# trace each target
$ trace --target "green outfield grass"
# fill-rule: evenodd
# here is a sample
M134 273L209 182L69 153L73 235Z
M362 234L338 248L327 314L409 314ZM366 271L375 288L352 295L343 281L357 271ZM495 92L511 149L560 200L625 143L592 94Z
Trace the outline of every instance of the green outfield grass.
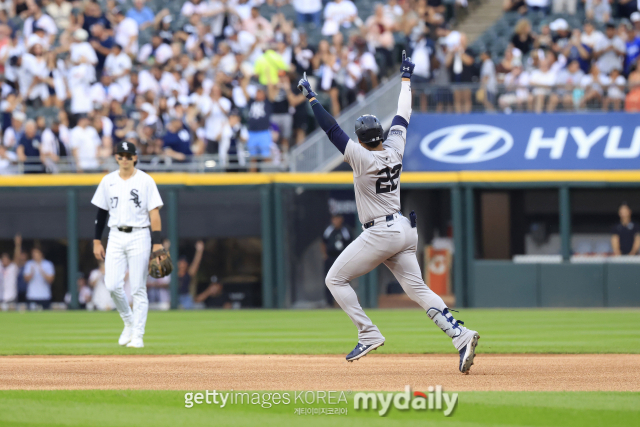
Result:
M173 391L4 391L0 392L0 426L112 426L116 427L197 426L323 426L361 425L376 426L413 426L436 425L477 427L498 425L511 426L577 426L635 425L640 416L640 393L593 392L464 392L459 394L458 406L450 417L444 417L441 411L400 411L393 409L383 418L374 411L353 410L352 396L347 403L336 406L299 404L279 405L264 409L256 405L239 405L222 408L205 404L188 409L184 407L184 392ZM348 415L294 415L296 407L340 407L348 409Z
M239 310L217 310L213 311L199 311L149 312L144 349L135 350L117 346L117 340L123 325L117 313L81 312L0 312L0 355L68 354L343 354L351 350L357 341L356 329L342 310ZM466 321L466 325L479 331L482 337L478 352L485 353L640 353L640 328L640 310L627 309L565 310L495 310L463 309L456 317ZM450 353L454 350L449 339L433 324L422 310L367 310L386 338L386 345L378 352L387 353Z

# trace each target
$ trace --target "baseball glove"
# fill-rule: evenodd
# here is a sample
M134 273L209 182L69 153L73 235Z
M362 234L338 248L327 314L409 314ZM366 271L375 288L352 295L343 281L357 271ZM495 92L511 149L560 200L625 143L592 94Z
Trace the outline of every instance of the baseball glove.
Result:
M161 249L156 251L152 253L150 257L149 270L149 275L155 278L161 278L166 276L170 274L173 270L173 265L169 253L165 249Z

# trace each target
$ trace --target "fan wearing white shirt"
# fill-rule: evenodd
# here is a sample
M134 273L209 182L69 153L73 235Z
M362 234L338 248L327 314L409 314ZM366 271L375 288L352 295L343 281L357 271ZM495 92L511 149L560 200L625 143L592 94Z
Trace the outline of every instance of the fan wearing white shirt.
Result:
M584 91L584 96L580 102L580 107L585 108L588 103L593 101L602 103L604 99L604 91L611 83L611 79L605 75L601 73L596 62L591 65L590 73L584 76L581 82L581 85Z
M44 53L43 48L40 44L36 44L30 49L30 53L23 54L19 78L21 94L25 100L34 101L40 99L44 104L49 98L49 89L45 81L49 75L49 71Z
M620 111L623 102L625 98L626 79L621 75L620 70L614 69L609 76L610 83L607 92L607 96L603 103L603 111L608 111L610 105L614 112L615 111Z
M83 114L79 116L77 126L72 129L70 133L70 145L76 164L77 171L80 172L99 169L99 158L102 142L96 130L90 124L88 116Z
M118 84L122 89L125 97L131 92L132 88L130 75L132 67L132 62L130 57L123 51L122 47L116 43L112 48L111 53L106 57L105 61L104 72L112 78L113 82Z
M138 34L139 34L137 22L131 18L126 17L123 11L119 9L117 9L114 14L114 19L116 23L114 30L114 37L115 43L121 46L126 54L131 55L137 55L138 51Z
M139 63L147 63L148 65L163 64L167 62L173 55L173 50L168 44L164 43L160 35L157 33L153 35L150 43L143 45L137 57Z
M53 263L45 259L42 252L39 248L33 248L31 252L32 259L25 264L24 271L24 278L27 283L27 292L26 296L30 309L36 309L39 305L44 309L49 309L51 304L51 286L55 277L55 269Z
M322 30L322 35L327 36L331 36L339 32L341 26L345 28L350 28L352 23L358 18L356 6L349 0L334 0L326 5L324 12L325 21Z
M162 72L160 68L156 64L149 70L142 70L138 75L138 81L137 94L144 94L150 91L156 96L160 93L161 89L159 82L162 76Z
M17 282L19 271L18 262L19 264L19 258L22 251L21 249L22 239L19 234L14 237L14 247L13 260L8 253L3 253L0 256L0 302L5 303L11 303L16 301L18 296Z
M97 54L89 42L87 42L88 36L88 32L81 28L80 28L73 32L73 42L70 46L70 59L73 64L87 63L95 66L98 62Z
M219 144L222 130L227 121L227 115L230 111L231 107L231 103L229 99L222 97L219 85L214 85L211 89L211 97L203 96L197 106L202 116L205 117L205 137L207 144L207 153L219 154Z
M23 36L27 41L34 31L34 27L42 28L47 34L49 46L54 43L58 30L54 20L47 14L43 13L37 2L29 2L29 8L32 12L31 16L25 19L23 29Z
M558 102L558 97L551 92L556 83L556 73L551 70L548 58L540 59L539 69L534 70L531 74L530 85L532 88L532 94L534 98L534 111L541 114L544 109L545 102L548 98L547 108L547 112L551 112L555 110Z

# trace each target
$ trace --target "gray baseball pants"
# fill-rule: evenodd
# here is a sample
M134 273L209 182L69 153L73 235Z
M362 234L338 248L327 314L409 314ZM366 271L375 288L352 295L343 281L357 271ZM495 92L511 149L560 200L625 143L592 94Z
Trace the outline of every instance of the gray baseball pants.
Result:
M373 226L363 231L339 256L331 268L326 278L326 284L335 299L357 327L359 343L367 345L383 342L385 338L360 306L355 292L348 282L369 272L382 263L388 267L409 297L416 302L426 311L433 307L441 311L447 307L440 297L427 287L422 278L416 255L418 237L417 228L412 228L409 219L399 214L394 214L394 220L387 222L385 217L376 219Z

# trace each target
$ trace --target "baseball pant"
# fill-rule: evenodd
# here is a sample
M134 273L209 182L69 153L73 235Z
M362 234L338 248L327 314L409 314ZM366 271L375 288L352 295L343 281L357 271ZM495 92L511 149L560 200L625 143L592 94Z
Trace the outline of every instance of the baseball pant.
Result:
M348 282L369 272L382 263L389 268L408 296L415 301L426 311L433 307L441 311L446 307L442 299L426 286L422 278L416 255L418 237L416 228L412 228L408 219L398 214L394 214L394 220L387 222L384 217L376 220L373 226L363 231L340 255L331 268L326 278L326 284L336 301L347 314L358 329L359 343L367 345L379 343L386 339L365 313L359 303L355 292Z
M148 300L146 286L151 245L150 233L148 228L136 228L130 233L121 232L116 228L111 228L106 251L105 266L105 286L109 291L118 311L126 325L132 325L134 334L140 336L144 335L148 309ZM124 288L124 279L128 268L133 304L133 310L129 307Z

